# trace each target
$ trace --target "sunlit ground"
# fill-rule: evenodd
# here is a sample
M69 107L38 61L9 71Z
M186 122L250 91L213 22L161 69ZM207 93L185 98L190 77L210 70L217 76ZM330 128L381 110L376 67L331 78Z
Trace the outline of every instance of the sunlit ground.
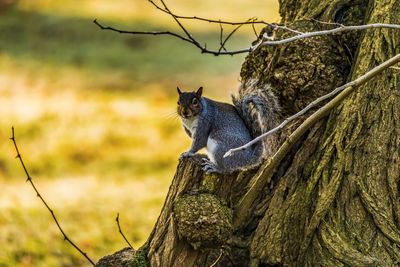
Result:
M238 85L240 66L245 56L217 57L202 55L194 48L180 41L169 38L126 36L99 30L91 21L97 17L102 23L129 29L158 29L175 26L169 17L158 12L145 0L98 1L90 0L83 1L27 0L19 2L12 8L0 12L0 259L0 266L84 266L88 263L63 240L50 215L28 184L10 140L11 126L15 127L17 141L26 164L40 191L54 210L66 234L96 261L102 256L113 252L126 246L118 231L115 221L116 213L120 213L121 225L132 244L137 248L145 241L155 222L177 165L179 154L189 147L190 141L185 135L175 114L176 86L193 90L204 85L206 95L227 101ZM254 16L273 23L277 21L277 4L273 0L255 1L232 0L191 2L180 0L171 2L170 8L183 15L195 15L232 20L245 20ZM196 37L214 47L218 45L219 25L186 23ZM232 39L231 48L246 48L254 38L251 28Z

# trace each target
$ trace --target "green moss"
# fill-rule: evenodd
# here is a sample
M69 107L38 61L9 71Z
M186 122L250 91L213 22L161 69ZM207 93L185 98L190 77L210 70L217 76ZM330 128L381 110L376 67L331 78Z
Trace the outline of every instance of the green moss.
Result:
M174 216L179 236L187 241L196 249L200 247L212 247L219 246L224 243L230 237L232 230L232 211L225 205L214 195L206 193L208 194L190 195L185 195L178 198L174 206Z
M214 193L216 189L216 187L218 183L218 177L220 177L216 174L205 174L201 182L200 189L201 192Z
M138 250L133 257L132 261L130 262L129 266L125 266L128 267L146 267L148 266L147 253L147 247L143 247Z

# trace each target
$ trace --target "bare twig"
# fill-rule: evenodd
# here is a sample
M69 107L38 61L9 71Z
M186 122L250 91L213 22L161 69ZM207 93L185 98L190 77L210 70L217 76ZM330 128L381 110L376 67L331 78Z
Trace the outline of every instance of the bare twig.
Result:
M335 89L329 93L318 98L313 101L304 108L297 113L285 119L281 124L265 133L262 134L256 138L244 145L240 147L234 148L225 153L224 157L230 156L234 153L248 148L254 144L260 141L264 138L282 129L291 121L298 118L306 113L310 110L318 105L322 102L334 96L345 89L350 87L354 88L368 81L372 78L388 68L400 62L400 53L367 72L358 78L350 82Z
M98 22L96 18L93 22L94 23L101 29L104 30L108 30L116 32L123 34L144 35L169 35L190 43L194 45L198 48L200 49L201 53L207 54L211 54L216 56L223 55L233 55L245 53L250 52L250 48L241 49L239 50L225 51L211 50L207 48L206 44L202 45L196 40L195 40L192 36L193 40L177 33L168 31L132 31L122 30L112 27L108 26L104 26L99 22Z
M252 25L251 25L256 38L260 37L259 36L255 27L253 23Z
M285 44L296 41L308 38L332 34L336 34L348 31L357 31L376 28L400 29L400 25L394 24L374 23L376 24L359 25L347 26L340 24L335 24L318 21L320 23L335 25L340 25L337 27L332 29L305 33L292 29L284 25L271 24L253 19L243 22L231 22L219 20L215 20L198 17L192 16L194 17L182 16L172 13L163 0L160 0L164 8L163 8L156 4L151 0L147 0L151 3L158 9L168 14L173 18L185 35L186 36L170 31L130 31L117 29L109 26L104 26L95 19L93 22L103 30L111 30L123 34L146 35L169 35L190 43L194 45L201 50L202 53L212 54L216 56L221 55L232 55L250 52L264 46L273 46ZM264 36L256 45L246 48L237 50L227 51L223 45L217 50L208 50L206 45L201 45L182 24L179 19L191 19L209 22L210 23L217 23L221 26L222 24L237 25L241 26L246 25L252 25L253 29L255 24L264 24L276 29L281 29L295 33L297 35L279 40L271 40L270 36ZM233 30L229 37L225 41L224 45L229 38L233 35L239 27Z
M328 22L322 21L312 18L311 20L318 23L325 25L329 25L334 26L341 27L345 26L343 24L335 22Z
M225 51L227 51L225 47L224 48L223 39L223 29L222 24L219 24L220 28L220 47L219 51L221 51L223 49Z
M217 265L222 256L224 251L221 249L220 255L218 257L209 267L213 267Z
M202 17L194 16L185 16L174 14L175 17L179 19L190 20L196 20L210 23L214 23L228 25L234 26L239 25L250 25L253 27L258 24L261 25L265 25L275 29L281 29L299 34L302 34L302 32L292 29L291 29L284 25L279 25L275 23L269 23L262 20L258 20L257 18L251 18L245 21L236 22L228 21L224 21L220 19L216 20L217 19L211 19ZM158 5L152 0L148 0L149 2L159 10L165 13L170 14L170 11L165 9Z
M94 266L95 264L89 257L86 253L81 250L65 233L56 217L54 212L50 207L42 196L33 182L32 178L29 173L25 165L17 145L15 136L14 127L12 127L12 135L11 139L14 145L17 154L16 158L18 158L20 162L27 177L26 181L30 183L39 198L45 206L50 213L58 228L62 234L64 238L64 240L68 242L71 245L82 255Z
M280 40L270 40L261 42L259 46L255 48L259 47L271 45L271 46L284 44L292 42L303 39L319 36L333 34L337 34L342 32L351 31L356 31L369 29L374 28L383 28L396 29L400 29L400 25L394 24L375 23L375 24L358 25L350 26L346 26L342 25L336 28L328 30L324 30L320 31L304 33L291 37Z
M232 55L251 52L252 47L243 49L228 51L225 47L226 43L238 29L244 25L251 25L256 35L257 35L254 25L259 24L267 25L275 29L282 29L293 32L297 34L301 34L301 32L288 28L289 27L275 24L271 24L264 21L259 21L255 17L243 22L234 22L210 19L194 16L182 16L174 13L169 9L164 0L160 0L162 6L158 5L152 0L148 0L155 8L171 16L183 32L183 35L175 32L167 31L134 31L122 30L109 26L104 26L95 19L94 22L100 29L114 31L122 34L145 35L168 35L190 43L199 48L202 53L211 54L216 56L221 55ZM191 35L191 34L181 22L180 19L189 20L197 20L212 23L218 23L220 26L220 46L218 50L207 49L207 44L201 45L199 41ZM222 42L222 36L223 30L222 25L228 25L237 26Z
M192 42L194 44L199 47L200 46L201 48L201 45L196 41L198 40L194 39L187 29L184 27L175 14L171 12L163 0L160 0L161 2L168 14L172 16L172 17L178 25L186 35Z
M157 4L154 0L148 0L155 8L171 16L177 24L184 34L168 31L132 31L122 30L108 26L104 26L97 21L97 18L93 21L100 29L114 31L122 34L145 35L169 35L184 41L190 43L200 49L201 53L211 54L216 56L223 55L233 55L251 52L261 47L269 45L274 46L288 43L307 38L331 34L335 34L347 31L352 31L363 30L371 28L385 28L400 29L400 25L379 23L365 25L345 26L341 24L327 22L317 21L318 23L330 25L337 25L338 27L333 29L306 33L290 28L284 25L273 24L254 18L241 22L235 22L211 19L194 16L184 16L173 13L166 4L164 0L159 0L161 5ZM225 44L240 27L244 25L251 25L256 35L255 24L267 25L273 29L280 29L294 33L297 35L280 40L273 40L270 36L266 35L263 36L256 45L242 49L229 51L225 48ZM207 44L203 45L195 38L192 35L181 22L180 20L197 20L205 22L219 24L220 28L220 46L218 50L212 50L207 48ZM222 39L223 30L222 25L227 25L238 26L228 35L223 42Z
M125 236L120 226L119 217L119 213L117 213L116 221L119 231L119 232L125 241L129 246L130 248L134 249L130 243Z
M173 32L167 31L130 31L117 29L109 26L104 26L97 21L97 19L94 19L93 23L95 23L100 29L105 30L109 30L117 32L123 34L143 35L170 35L180 39L187 42L192 43L191 40L179 34Z
M364 84L385 70L399 62L400 62L400 54L397 55L389 59L351 82L339 87L341 92L333 99L319 109L305 120L285 141L275 154L264 166L258 174L255 181L236 207L235 211L234 226L236 227L244 222L248 217L252 210L251 211L252 204L259 195L260 192L265 186L277 169L281 162L292 147L311 126L315 124L319 120L325 116L328 115L331 110L338 105L358 87Z
M225 21L218 19L219 20L205 18L196 16L184 16L175 14L175 17L179 19L192 20L204 21L205 22L222 24L235 26L236 25L250 25L259 24L273 26L277 26L279 25L269 23L255 18L252 18L246 21L241 22L237 22ZM159 10L165 13L170 14L169 11L161 7L151 0L147 0Z
M225 49L225 45L229 39L233 36L235 32L243 26L244 25L238 25L238 26L234 28L231 32L224 40L221 44L221 46L219 50L218 50L220 53L223 47L226 52L227 50Z
M224 47L227 40L235 33L237 29L241 27L243 25L240 25L231 32L226 38L222 44L220 49L217 52L209 50L206 48L206 44L203 46L197 41L183 25L179 20L179 18L172 12L170 10L167 6L164 0L160 0L160 1L169 15L173 16L172 17L181 29L186 35L188 39L190 39L195 46L201 49L202 49L202 53L210 53L215 55L219 55L225 53L230 53L226 51L221 52L223 46ZM242 53L238 51L237 51L235 52Z
M294 33L299 34L299 35L304 34L303 32L293 29L290 28L285 25L279 25L273 24L272 27L276 29L280 29Z
M261 20L258 20L258 19L254 17L247 20L238 22L226 21L219 19L218 20L195 16L185 16L174 14L175 17L179 19L190 20L196 20L211 23L215 23L234 26L241 25L251 25L254 29L254 26L258 24L263 25L269 26L275 29L281 29L293 32L298 34L302 34L303 33L296 30L292 29L291 29L284 25L279 25L275 23L269 23L265 21ZM151 0L148 0L151 4L161 11L165 13L170 14L170 11L161 7Z

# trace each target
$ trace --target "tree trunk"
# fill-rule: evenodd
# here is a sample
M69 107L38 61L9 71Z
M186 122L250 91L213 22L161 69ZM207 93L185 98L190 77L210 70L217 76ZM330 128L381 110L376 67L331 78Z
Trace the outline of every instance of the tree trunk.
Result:
M250 252L250 266L256 266L263 263L270 265L281 264L291 266L397 266L400 262L400 209L399 187L400 111L399 70L390 69L361 87L332 112L326 122L321 122L312 129L297 152L294 158L274 189L270 200L265 206L265 211L251 239ZM339 36L340 44L358 49L350 52L354 58L347 80L353 80L373 67L400 52L400 33L396 31L379 29L368 31L361 35ZM400 1L371 1L367 9L349 2L344 11L337 10L333 19L337 18L338 12L351 12L342 14L340 19L356 18L355 22L359 21L356 15L365 14L365 23L399 23ZM318 13L317 19L332 11L319 2L314 13L311 0L304 15L300 12L282 17L300 19ZM280 88L285 88L288 76L284 82L274 80ZM311 55L319 57L328 51L322 51ZM287 60L287 55L280 53L282 60ZM273 72L271 76L276 75L277 68L267 72ZM282 10L291 3L282 3ZM321 62L333 62L324 57ZM320 40L309 40L309 42L320 42ZM309 48L305 44L301 49Z
M266 162L258 169L224 176L204 175L198 166L198 157L180 162L160 216L146 245L148 262L152 266L381 266L398 266L400 262L400 77L398 69L388 69L353 93L325 119L313 126L274 169ZM400 51L400 31L385 29L374 29L363 32L317 37L277 47L264 47L249 54L243 65L241 75L243 80L254 78L260 80L260 85L271 84L281 103L283 116L292 114L304 107L312 100L357 77ZM321 23L315 20L341 23L346 25L370 23L400 23L400 0L361 1L341 0L280 0L282 23L301 32L335 27L334 25ZM264 31L279 38L294 34L281 30L275 31L267 27Z

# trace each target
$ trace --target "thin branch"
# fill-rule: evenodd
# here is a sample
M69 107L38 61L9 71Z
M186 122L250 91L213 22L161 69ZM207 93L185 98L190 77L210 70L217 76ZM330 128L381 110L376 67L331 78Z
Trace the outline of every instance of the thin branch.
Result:
M319 120L325 116L328 115L331 110L338 105L358 87L364 84L385 70L399 62L400 62L400 54L397 55L384 62L353 81L338 88L342 88L341 92L334 98L310 116L288 137L275 154L261 169L257 175L255 181L245 195L241 200L235 209L234 223L234 227L241 225L248 217L252 210L251 208L253 203L259 195L260 191L264 189L266 184L271 178L282 161L292 147L301 137L305 132Z
M339 27L343 27L344 25L340 23L335 22L331 22L321 21L313 18L310 20L324 25L331 25Z
M254 144L260 141L264 138L282 129L291 121L298 118L306 113L311 109L315 107L324 101L334 96L345 89L351 87L356 87L368 81L372 78L388 68L400 62L400 53L381 64L375 67L358 78L350 82L335 89L329 93L318 98L313 101L309 104L303 109L297 113L285 119L281 124L265 133L262 134L256 138L244 145L240 147L234 148L225 153L224 157L230 156L234 153L248 148Z
M207 49L206 45L202 46L198 41L193 41L190 39L186 37L176 33L168 31L130 31L117 29L109 26L104 26L99 22L98 22L96 18L93 22L95 24L102 30L108 30L116 32L123 34L144 35L169 35L190 43L194 45L201 50L201 53L207 54L211 54L215 56L224 55L233 55L245 53L250 52L250 48L240 49L241 50L223 51L213 50Z
M246 21L242 22L235 22L218 20L214 19L210 19L196 16L184 16L175 14L175 17L179 19L192 20L204 21L205 22L222 24L235 26L236 25L249 25L260 24L272 26L277 26L279 25L269 23L255 18L252 18ZM159 10L165 13L170 14L169 11L161 7L151 0L148 0L151 4Z
M130 243L125 236L120 226L119 217L119 213L117 213L116 221L119 231L119 232L125 241L129 246L130 248L134 249Z
M194 39L187 29L184 27L175 14L171 12L163 0L160 0L161 2L168 14L172 16L172 17L178 25L190 40L192 40L193 44L194 44L199 47L201 47L201 45L196 41L198 40Z
M211 19L202 17L194 16L185 16L174 14L175 17L179 19L192 20L196 20L211 23L215 23L234 26L239 25L250 25L254 28L255 25L259 24L268 26L274 29L281 29L292 32L298 34L303 34L302 32L292 29L284 25L279 25L275 23L269 23L262 20L258 20L257 18L251 18L246 21L236 22L228 21L224 21L220 19L216 20L217 19ZM164 9L151 0L148 0L151 4L161 11L165 13L170 14L168 10ZM256 36L258 37L257 33Z
M179 20L178 16L171 12L164 1L165 0L160 0L160 1L169 15L173 16L172 17L185 34L186 34L187 38L191 40L194 45L201 49L202 49L202 53L205 53L206 50L209 51L206 48L206 44L205 43L204 48L190 33L183 25ZM224 47L226 42L236 31L236 30L240 28L243 24L241 24L232 31L226 38L222 44L220 49L219 49L217 53L212 53L215 55L219 55L224 52L222 52L222 47ZM224 53L228 53L226 50Z
M213 267L217 265L222 256L224 251L223 252L222 248L219 256L209 267Z
M259 36L257 32L254 24L251 25L256 38L260 37Z
M228 51L227 50L224 46L223 41L223 29L222 24L219 24L220 28L220 35L219 40L220 38L220 47L219 51L221 51L223 49L224 51Z
M202 53L211 54L216 56L223 55L233 55L251 52L261 47L269 45L273 46L288 43L307 38L324 35L340 33L341 32L359 30L363 30L371 28L385 28L400 29L400 25L379 23L366 25L346 26L340 24L318 21L317 22L322 24L339 25L339 27L333 29L306 33L290 28L285 25L280 25L268 23L264 21L259 21L255 17L243 22L234 22L210 19L194 16L183 16L175 14L169 9L164 0L160 0L162 6L154 2L154 0L148 0L155 8L171 16L185 35L169 31L133 31L121 30L108 26L103 26L95 19L93 22L101 29L114 31L122 34L151 35L169 35L195 45ZM256 45L242 49L229 51L225 48L225 44L240 27L244 25L251 25L256 35L254 24L260 24L267 25L274 29L280 29L294 33L297 35L280 40L273 40L270 36L266 35L263 36ZM202 45L191 34L181 22L180 20L197 20L212 23L216 23L220 25L220 46L218 50L212 50L208 49L206 44ZM222 41L222 24L227 25L238 25L224 41Z
M273 24L272 27L276 29L280 29L288 31L293 33L300 34L298 35L304 34L303 32L293 29L290 28L285 25L279 25Z
M246 53L250 52L252 49L252 47L243 49L228 51L225 47L226 43L238 29L244 25L250 25L253 27L253 31L256 33L254 26L255 24L259 24L268 25L275 29L282 29L296 33L301 35L301 32L291 29L286 26L283 26L275 24L271 24L264 21L260 21L255 18L252 18L244 22L233 22L209 19L200 17L192 16L193 17L185 16L181 16L174 13L169 9L164 0L160 0L163 7L157 4L152 0L148 0L151 4L159 10L171 16L178 25L180 29L184 32L184 35L169 31L132 31L122 30L112 27L108 26L104 26L97 21L97 18L93 21L100 29L105 30L109 30L117 32L123 34L146 35L169 35L190 43L200 49L202 53L211 54L216 56L223 55L232 55ZM218 23L221 29L220 36L220 48L217 50L212 50L208 49L206 44L202 45L197 41L180 21L180 19L191 20L196 20L203 21L211 23ZM222 24L226 25L230 25L237 26L226 38L223 42L222 40Z
M64 238L64 240L68 242L71 245L82 255L94 266L95 264L89 257L86 253L81 250L65 233L56 217L54 212L50 207L45 200L41 195L34 183L25 165L17 145L15 136L14 127L12 127L12 135L11 139L14 145L17 154L16 158L18 158L20 162L27 177L26 181L30 183L39 198L45 206L50 213L58 228L62 234Z
M273 28L274 29L281 29L293 32L298 34L302 34L302 32L292 29L291 29L284 25L279 25L275 23L269 23L262 20L258 20L257 18L251 18L246 21L236 22L228 21L224 21L220 19L216 20L217 19L211 19L202 17L194 16L186 16L178 15L174 13L174 16L179 19L190 20L196 20L210 23L214 23L228 25L234 26L239 25L249 25L253 26L259 24L269 26ZM167 10L163 8L158 5L152 0L148 0L151 4L159 10L165 13L170 14L170 11Z
M244 25L238 25L238 26L234 28L231 32L224 40L221 45L220 49L217 51L221 52L222 48L224 48L226 52L225 45L229 39L233 36L235 32L243 26Z
M94 19L93 23L94 23L102 30L109 30L117 32L123 34L143 35L170 35L180 39L187 42L191 43L193 42L189 39L179 34L173 32L167 31L130 31L117 29L109 26L104 26L97 21L97 19Z
M296 36L291 37L280 40L270 40L261 42L258 46L253 49L253 50L259 47L270 45L272 46L284 44L292 42L303 39L319 36L339 33L349 31L356 31L369 29L374 28L383 28L396 29L400 29L400 25L394 24L375 23L375 24L358 25L350 26L346 26L342 25L336 28L328 30L325 30L313 32L303 33Z

